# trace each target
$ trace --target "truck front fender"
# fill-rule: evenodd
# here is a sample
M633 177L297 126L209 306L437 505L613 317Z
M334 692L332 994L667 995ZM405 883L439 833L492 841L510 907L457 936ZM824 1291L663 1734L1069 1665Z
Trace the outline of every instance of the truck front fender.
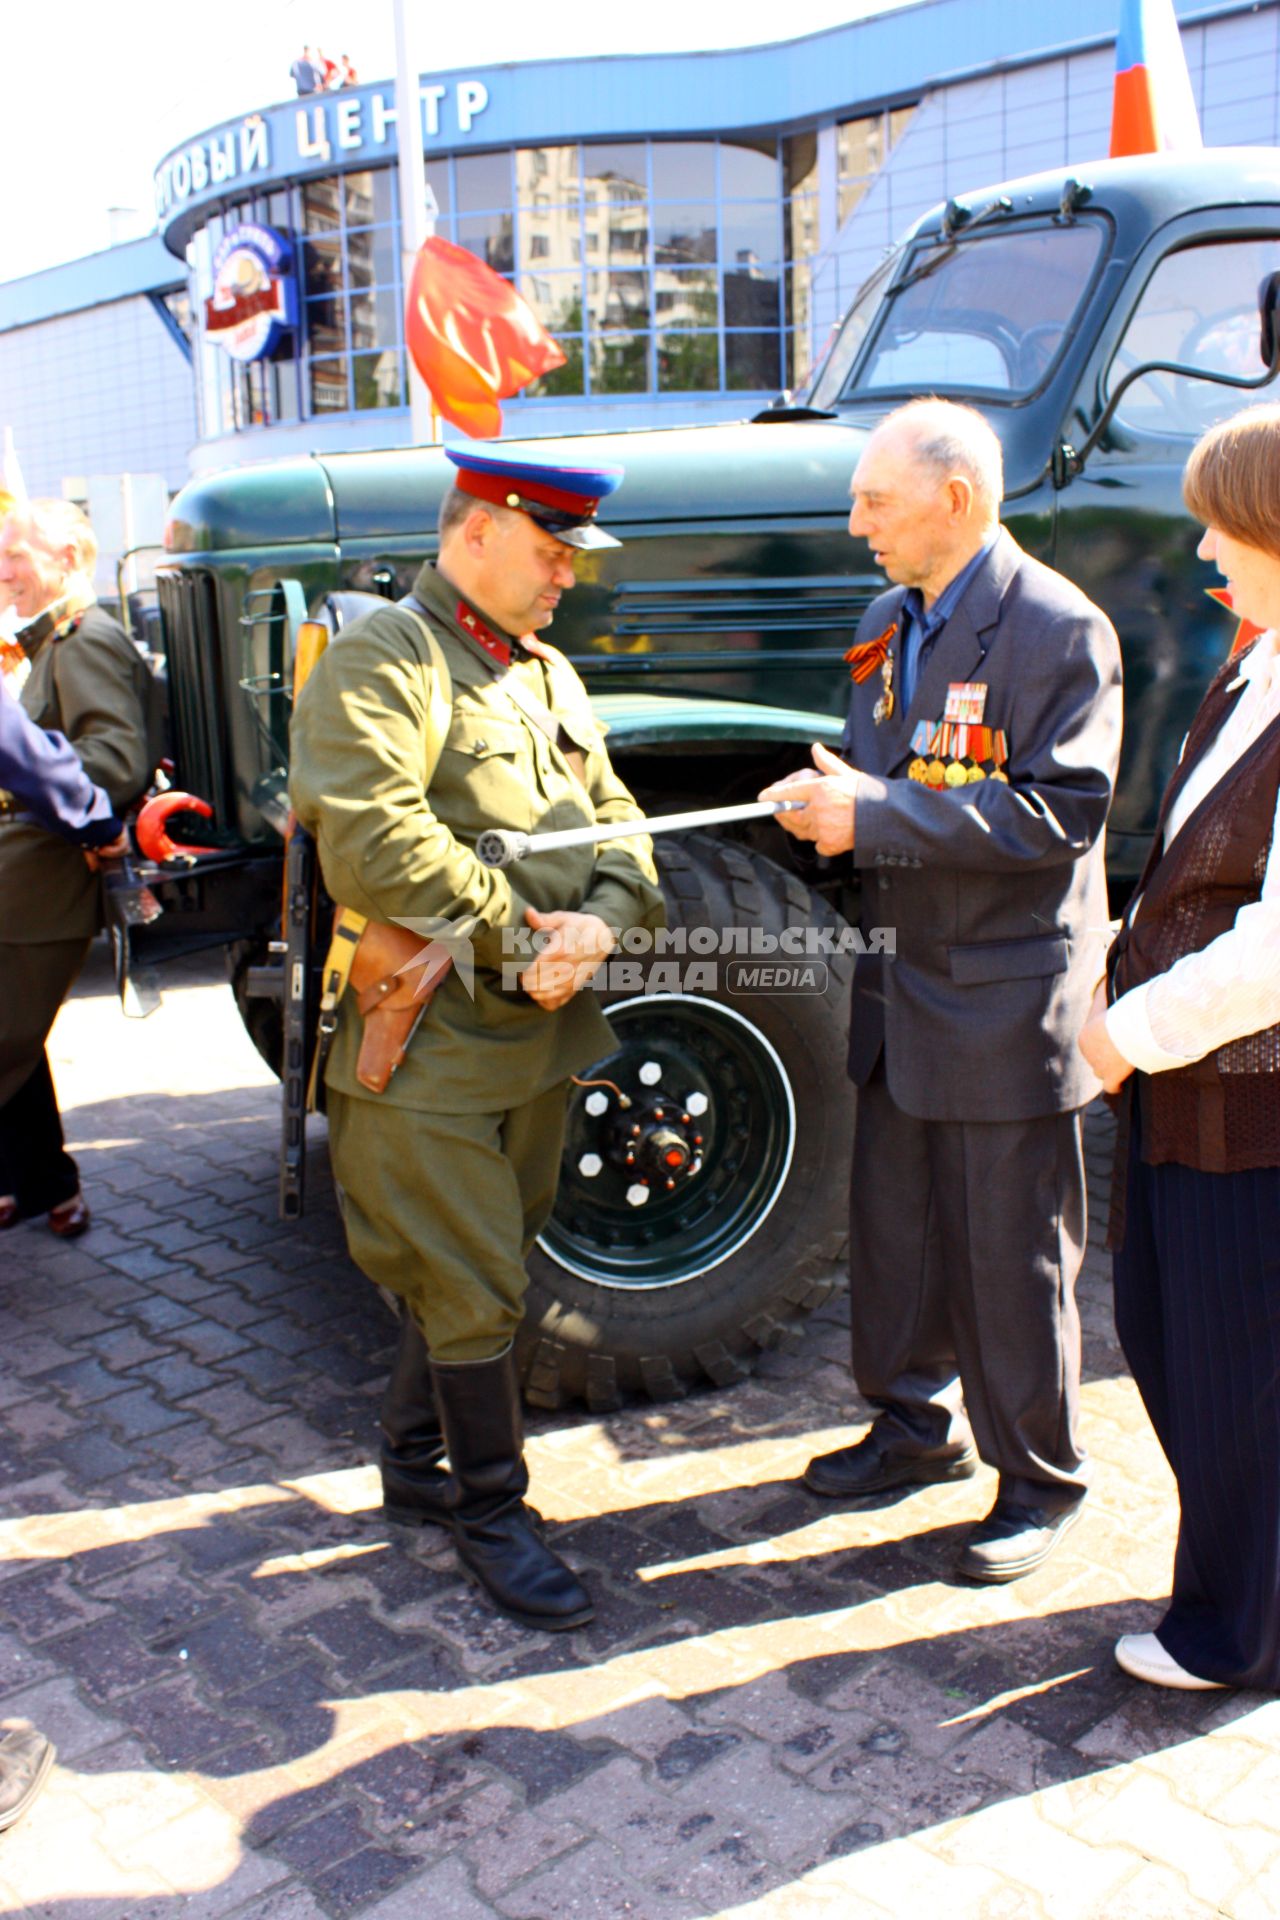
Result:
M738 701L675 694L607 693L592 696L593 710L608 730L612 754L631 748L675 745L694 749L705 744L772 743L805 747L816 740L837 749L843 732L843 719L832 715Z

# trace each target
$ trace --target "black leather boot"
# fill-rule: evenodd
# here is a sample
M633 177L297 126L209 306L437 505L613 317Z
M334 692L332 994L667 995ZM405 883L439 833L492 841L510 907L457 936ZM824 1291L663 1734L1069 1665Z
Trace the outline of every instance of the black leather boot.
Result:
M416 1322L407 1310L402 1308L398 1349L381 1408L382 1442L380 1456L384 1514L403 1525L450 1525L450 1476L439 1464L446 1450L436 1407L427 1345Z
M550 1631L570 1630L588 1622L595 1612L589 1595L570 1569L538 1536L536 1515L523 1503L529 1479L523 1456L523 1429L515 1355L511 1348L492 1360L462 1364L430 1364L455 1489L451 1517L459 1559L499 1608L525 1626Z

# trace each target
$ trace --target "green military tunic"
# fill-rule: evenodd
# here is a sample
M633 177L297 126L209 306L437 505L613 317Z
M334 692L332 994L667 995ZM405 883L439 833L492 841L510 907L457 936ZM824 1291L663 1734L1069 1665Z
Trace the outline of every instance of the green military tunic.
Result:
M0 1108L18 1091L38 1062L48 1030L83 961L90 939L101 924L101 884L77 846L25 817L0 792ZM148 785L153 770L147 736L147 668L118 623L93 604L76 617L59 601L19 634L33 662L19 700L36 724L66 735L92 780L106 791L120 816Z
M611 1031L592 990L549 1013L513 987L509 972L533 956L514 942L529 908L593 912L615 929L660 924L662 908L649 841L641 837L531 856L507 871L486 868L473 851L479 834L496 825L535 833L638 817L638 806L614 772L582 682L561 655L513 656L507 671L552 714L585 763L585 787L560 749L514 703L495 664L462 624L481 617L428 565L414 583L449 669L453 697L446 734L433 739L430 718L435 677L428 640L412 613L391 605L351 624L321 657L297 706L292 727L290 794L299 820L315 837L327 889L336 901L379 921L436 919L472 928L473 992L456 966L438 989L387 1092L372 1096L355 1077L361 1025L352 994L343 1001L326 1071L331 1143L353 1256L371 1278L405 1297L439 1360L477 1359L500 1351L520 1320L526 1246L544 1222L553 1198L567 1078L613 1048Z

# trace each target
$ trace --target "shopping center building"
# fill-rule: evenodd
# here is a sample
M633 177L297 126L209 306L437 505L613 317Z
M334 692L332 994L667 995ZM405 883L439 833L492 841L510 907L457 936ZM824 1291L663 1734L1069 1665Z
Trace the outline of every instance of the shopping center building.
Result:
M1107 152L1118 0L1078 0L1068 9L1008 0L925 0L808 37L740 50L533 62L422 76L421 98L427 181L437 231L512 280L562 347L566 363L505 407L507 433L547 433L720 419L755 411L781 388L800 386L861 280L911 220L946 196L1063 163L1084 166ZM264 107L186 140L157 164L157 235L0 287L0 392L33 488L91 494L86 475L152 474L172 492L190 472L297 451L402 444L408 436L394 89L390 81ZM1177 8L1206 143L1274 143L1280 133L1280 5L1182 0Z

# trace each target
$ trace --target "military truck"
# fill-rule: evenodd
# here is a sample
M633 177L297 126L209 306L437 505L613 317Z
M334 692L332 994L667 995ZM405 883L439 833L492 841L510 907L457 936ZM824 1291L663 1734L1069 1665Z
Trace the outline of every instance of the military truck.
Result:
M1004 518L1024 548L1063 571L1107 610L1122 636L1127 680L1126 742L1108 849L1117 888L1132 882L1188 718L1232 635L1180 498L1180 470L1197 435L1274 380L1280 252L1280 153L1243 149L1077 166L963 194L923 217L866 282L806 389L744 423L515 443L512 453L624 465L627 481L600 516L625 544L582 559L579 587L562 603L552 636L586 676L621 771L649 812L735 803L839 736L850 684L842 657L861 612L885 582L846 528L849 480L869 428L898 402L926 391L979 406L1002 438L1007 475ZM524 1357L529 1397L552 1406L571 1394L608 1409L629 1389L672 1396L696 1379L733 1382L828 1295L843 1241L851 1107L843 1066L849 959L841 895L850 871L799 867L775 822L663 840L658 848L672 919L717 965L700 992L615 990L608 1005L617 1048L589 1077L613 1083L572 1099L560 1201L533 1261ZM218 849L177 878L144 872L167 911L147 935L153 948L225 942L244 1024L273 1066L282 1063L282 1018L314 977L321 931L295 887L292 950L281 949L281 873L293 652L305 619L339 628L365 595L399 596L435 547L435 512L451 472L438 447L288 460L193 480L174 501L159 580L178 782L213 806L197 837ZM303 1032L295 1017L287 1059L296 1093ZM636 1162L663 1172L636 1204Z

